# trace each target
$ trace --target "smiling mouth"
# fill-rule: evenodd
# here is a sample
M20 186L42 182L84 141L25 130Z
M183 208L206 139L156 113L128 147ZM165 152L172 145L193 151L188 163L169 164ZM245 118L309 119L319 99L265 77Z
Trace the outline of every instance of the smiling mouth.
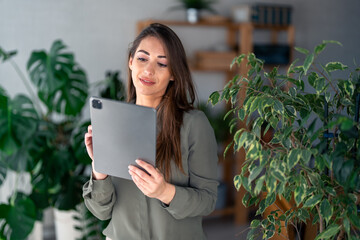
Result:
M150 86L155 84L156 83L147 79L140 78L141 83L145 85Z

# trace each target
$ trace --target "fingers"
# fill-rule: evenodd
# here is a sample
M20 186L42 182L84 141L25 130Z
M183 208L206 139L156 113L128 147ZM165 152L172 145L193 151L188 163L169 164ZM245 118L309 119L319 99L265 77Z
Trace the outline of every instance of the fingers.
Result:
M90 124L88 127L88 131L89 132L85 133L84 140L87 151L90 158L93 159L93 154L92 137L92 127Z
M151 176L139 168L135 166L129 165L129 174L132 176L136 176L141 179L145 181L146 182L151 182L153 181Z
M159 173L151 164L147 163L146 162L139 159L136 159L135 161L139 166L143 168L151 175L156 177Z

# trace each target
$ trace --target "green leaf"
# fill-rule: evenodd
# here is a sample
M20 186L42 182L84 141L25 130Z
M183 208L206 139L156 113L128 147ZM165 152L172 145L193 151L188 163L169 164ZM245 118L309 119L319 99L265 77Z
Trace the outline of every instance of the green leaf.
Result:
M216 91L212 93L209 97L208 103L210 101L213 106L217 104L219 102L220 94L218 91Z
M0 61L4 62L10 59L17 54L17 51L15 50L7 52L0 47Z
M310 208L318 204L321 200L323 196L324 195L319 194L311 196L309 199L307 199L303 206L304 207L308 207Z
M266 208L270 206L275 202L276 198L276 193L273 192L273 193L267 195L266 200L266 205L265 203Z
M356 213L356 210L355 212L349 213L348 214L349 219L352 224L357 228L360 229L360 221L359 214Z
M325 231L319 234L315 239L316 240L321 239L325 238L323 239L328 239L332 237L338 233L340 229L340 225L339 227L337 224L333 224L329 226L325 229Z
M310 161L312 153L311 150L306 149L302 149L301 151L301 155L302 161L306 164Z
M234 109L229 110L225 115L223 119L225 121L227 118L229 116L236 111L236 108L232 108Z
M88 84L85 73L81 68L74 60L73 54L62 51L67 47L59 39L52 44L49 54L44 51L33 51L27 64L27 69L29 72L30 78L37 88L39 97L43 103L47 106L50 112L54 111L73 116L79 114L86 102L88 94Z
M314 54L312 53L310 54L306 57L306 58L304 62L304 73L306 76L307 72L312 64L314 59Z
M347 66L339 62L330 62L326 64L325 67L327 71L332 72L338 70L344 70L348 68Z
M310 216L307 210L302 208L301 207L298 211L298 217L305 223L308 221L306 220L310 218Z
M250 174L248 179L249 183L249 184L255 179L256 179L263 169L263 167L261 166L256 166L255 168L250 171Z
M277 169L273 169L271 172L272 175L281 182L286 182L287 180L286 176L285 176L284 172L281 171Z
M242 147L243 147L244 144L247 139L248 135L248 132L244 131L246 132L242 132L242 134L241 134L239 139L238 142L237 150L238 150ZM237 140L235 139L234 139L235 141Z
M350 234L350 222L348 218L344 218L343 223L344 228L347 234Z
M326 45L327 44L323 43L321 44L320 44L315 47L315 54L317 55L323 51L325 49Z
M323 43L328 44L328 43L335 44L340 45L338 46L343 46L341 43L341 42L333 40L324 40Z
M226 147L224 151L223 156L225 158L227 153L231 147L233 145L234 141L231 141Z
M0 218L5 218L5 225L12 229L7 233L9 234L8 239L25 239L29 234L33 228L36 218L35 206L31 199L27 197L22 193L18 193L17 197L15 201L14 205L10 205L0 204Z
M252 220L251 223L250 227L253 228L257 228L260 224L260 220L254 219L256 220Z
M287 161L287 165L289 170L291 171L291 170L299 161L301 159L302 153L301 149L295 149L291 150L288 156Z
M296 206L299 206L300 202L301 204L306 195L306 190L305 192L304 187L300 186L296 187L294 194L296 204L298 205Z
M246 116L245 111L242 107L240 110L239 108L238 115L239 118L242 122L245 118L245 114Z
M275 190L277 185L277 181L276 178L271 175L267 176L265 180L266 182L266 187L269 194L273 193Z
M325 199L321 202L320 207L320 214L321 214L323 218L326 222L328 224L333 214L333 209L328 200L326 199Z
M256 215L258 215L263 214L266 208L266 200L264 199L260 201L259 207L256 213Z
M17 95L12 101L4 92L0 94L0 150L5 154L4 158L6 158L3 163L9 163L8 167L17 172L24 171L26 168L28 155L26 149L31 142L33 136L37 129L39 118L30 99L23 95Z
M260 178L256 180L256 184L254 189L254 193L257 195L258 194L262 191L262 188L264 184L265 176L261 176Z
M306 55L310 54L309 53L309 50L303 48L297 47L295 47L295 50Z
M274 104L273 106L275 111L281 115L284 114L284 107L282 103L278 100L276 100L275 99Z
M234 185L237 190L238 192L240 188L242 183L240 175L236 175L234 178Z

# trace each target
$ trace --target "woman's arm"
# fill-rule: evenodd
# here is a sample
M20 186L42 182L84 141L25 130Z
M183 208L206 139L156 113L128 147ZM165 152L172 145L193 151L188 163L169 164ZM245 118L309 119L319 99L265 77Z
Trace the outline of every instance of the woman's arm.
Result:
M103 180L94 180L92 176L89 181L83 185L83 196L85 204L90 212L92 212L98 219L103 220L110 219L111 217L113 207L116 201L116 197L115 190L110 177Z
M105 174L99 173L95 171L94 166L93 156L92 135L92 126L90 125L84 139L87 150L89 156L92 160L92 174L90 180L84 184L83 189L83 197L86 205L90 212L91 212L97 217L101 220L105 220L110 218L113 206L116 200L115 190L110 178Z

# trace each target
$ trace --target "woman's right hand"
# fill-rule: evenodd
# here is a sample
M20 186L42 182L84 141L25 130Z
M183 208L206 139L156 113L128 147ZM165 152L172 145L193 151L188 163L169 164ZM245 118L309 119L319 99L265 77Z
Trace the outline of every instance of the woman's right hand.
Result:
M88 131L85 135L84 139L87 152L89 156L92 160L92 170L93 178L97 180L101 180L106 178L108 175L100 173L95 171L94 166L93 152L92 135L92 127L90 124L88 127Z

